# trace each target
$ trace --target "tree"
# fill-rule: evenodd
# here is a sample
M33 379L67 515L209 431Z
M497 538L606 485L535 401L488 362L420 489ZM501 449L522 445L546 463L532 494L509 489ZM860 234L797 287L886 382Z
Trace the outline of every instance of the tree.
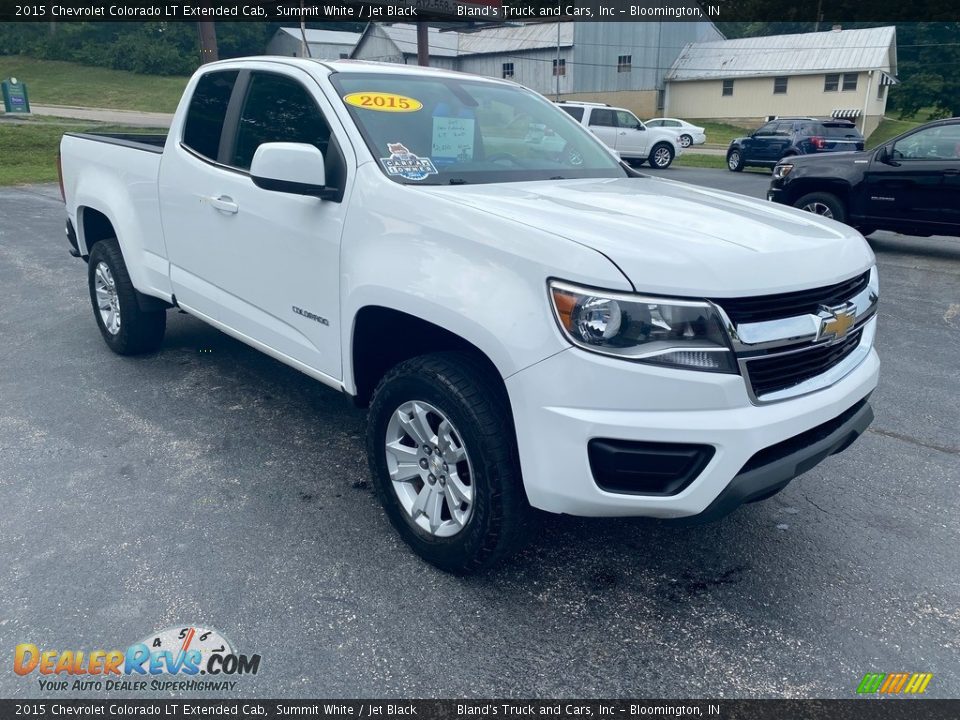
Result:
M922 110L930 110L932 116L960 117L960 22L928 22L924 23L903 23L897 25L898 45L898 75L900 84L891 89L890 102L904 117L912 117Z

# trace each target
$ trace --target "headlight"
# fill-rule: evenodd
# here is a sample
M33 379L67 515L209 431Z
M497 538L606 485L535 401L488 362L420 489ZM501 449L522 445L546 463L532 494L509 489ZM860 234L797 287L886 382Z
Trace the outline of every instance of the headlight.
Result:
M564 334L573 344L590 351L630 360L669 367L718 372L737 373L736 365L720 320L713 306L708 302L646 297L638 295L598 291L551 280L549 287L556 318Z
M794 169L794 165L789 163L785 164L777 164L773 170L773 179L781 179L787 176Z

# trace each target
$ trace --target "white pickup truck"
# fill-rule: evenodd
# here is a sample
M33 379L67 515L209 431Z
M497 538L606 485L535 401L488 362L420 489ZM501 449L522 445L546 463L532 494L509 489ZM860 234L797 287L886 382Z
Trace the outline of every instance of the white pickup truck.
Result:
M375 486L392 523L416 552L441 568L462 572L488 565L518 546L536 518L531 509L588 516L720 517L741 504L767 497L861 434L873 418L867 399L877 383L879 361L873 348L879 283L871 249L854 229L801 211L737 195L639 175L618 161L588 131L543 97L513 83L408 66L270 57L207 64L189 81L167 137L66 134L61 145L61 177L72 253L86 260L94 317L109 348L122 355L161 349L167 309L180 309L369 406L367 450Z

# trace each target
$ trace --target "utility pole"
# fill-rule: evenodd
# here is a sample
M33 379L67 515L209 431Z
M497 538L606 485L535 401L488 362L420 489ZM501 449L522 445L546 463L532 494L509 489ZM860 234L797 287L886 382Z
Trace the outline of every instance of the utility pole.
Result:
M557 21L557 35L556 56L556 60L554 69L554 73L556 77L556 101L560 102L560 67L561 45L561 26L559 18Z
M215 23L211 21L197 22L200 41L201 59L201 65L219 60Z
M429 66L429 45L428 24L425 22L417 22L417 54L419 66Z

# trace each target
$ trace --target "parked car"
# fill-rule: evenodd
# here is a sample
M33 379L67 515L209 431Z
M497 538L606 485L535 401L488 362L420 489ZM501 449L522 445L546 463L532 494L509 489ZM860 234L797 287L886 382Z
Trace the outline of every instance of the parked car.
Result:
M374 487L393 526L418 554L441 568L461 573L494 563L532 532L533 508L574 515L718 518L745 502L763 499L860 436L872 419L868 397L877 384L879 361L873 348L879 283L873 253L859 234L834 222L754 199L629 172L592 134L540 95L511 82L404 65L271 57L235 59L203 65L189 81L166 137L68 133L62 139L60 165L71 252L84 259L94 320L109 349L123 356L160 350L169 308L178 308L369 407L366 447ZM528 141L528 125L564 142L563 153ZM344 479L329 473L316 479L331 491ZM94 352L82 362L103 363Z
M646 122L647 128L662 128L676 132L681 147L686 148L696 144L702 144L706 142L705 128L694 125L685 121L673 118L654 118Z
M859 151L864 149L864 137L851 121L839 119L796 118L779 118L766 123L750 135L732 140L726 155L727 165L730 170L738 172L749 166L773 167L783 158L801 155Z
M565 101L557 104L560 108L592 132L609 147L616 150L622 158L630 164L639 166L646 162L659 169L665 169L671 165L675 157L682 153L682 148L675 132L660 128L647 128L633 113L628 110L599 103Z
M880 229L915 235L960 235L960 117L929 123L907 132L869 152L791 158L781 161L774 169L767 199L796 207L855 226L865 235Z

